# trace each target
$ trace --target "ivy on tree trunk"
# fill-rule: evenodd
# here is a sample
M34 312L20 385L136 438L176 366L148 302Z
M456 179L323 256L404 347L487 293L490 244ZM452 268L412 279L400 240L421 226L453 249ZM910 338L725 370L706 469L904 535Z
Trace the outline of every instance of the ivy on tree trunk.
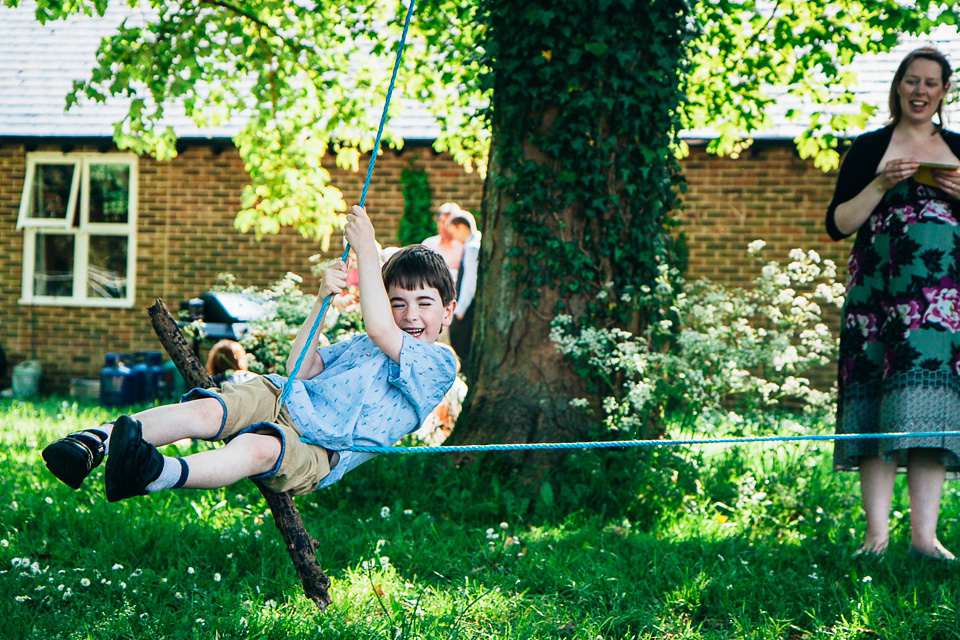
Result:
M549 340L549 323L559 313L570 315L579 326L618 327L641 332L652 311L648 293L672 252L667 213L676 208L683 181L672 148L682 102L688 24L683 0L584 3L577 0L554 0L523 3L493 0L484 3L488 27L483 45L493 99L490 110L492 136L483 207L485 221L475 335L475 357L466 366L474 383L451 442L571 441L595 436L587 410L574 408L569 401L583 397L598 416L599 390L575 371ZM558 454L529 453L496 457L495 464L517 465L534 483L559 463Z

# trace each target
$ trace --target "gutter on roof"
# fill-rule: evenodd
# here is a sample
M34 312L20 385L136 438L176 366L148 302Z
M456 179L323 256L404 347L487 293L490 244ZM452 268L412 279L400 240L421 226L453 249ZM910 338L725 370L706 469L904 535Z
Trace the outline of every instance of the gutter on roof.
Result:
M755 150L760 150L770 148L778 148L786 146L795 146L794 138L782 136L776 136L778 137L754 138L752 143L746 151ZM681 136L681 140L691 147L699 148L704 147L714 139L701 137L688 139ZM842 149L860 134L850 134L840 138L840 145Z
M24 145L29 152L40 146L59 146L66 152L81 146L95 147L102 152L116 151L117 149L112 136L39 136L35 135L21 136L5 134L0 134L0 145L11 144L17 144ZM223 136L219 137L178 137L177 142L178 151L191 147L212 147L218 153L234 145L231 137ZM405 139L401 152L405 149L432 149L434 140L425 138Z
M115 149L113 136L65 136L61 135L53 136L23 135L0 134L0 143L15 143L28 145L35 144L71 145L75 146L86 145L99 147L105 144ZM192 145L205 143L210 144L232 144L232 137L184 137L178 138L178 144L182 142Z

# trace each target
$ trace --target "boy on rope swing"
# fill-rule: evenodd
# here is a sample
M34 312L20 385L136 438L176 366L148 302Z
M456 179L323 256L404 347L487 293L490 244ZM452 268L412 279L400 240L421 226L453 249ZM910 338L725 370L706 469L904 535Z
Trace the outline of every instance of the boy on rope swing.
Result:
M106 497L110 502L172 488L220 488L250 476L274 491L300 495L335 483L347 472L376 454L347 451L353 445L391 446L418 427L442 399L455 380L457 359L450 348L434 343L443 327L450 325L456 304L454 283L441 256L418 244L400 250L381 268L372 224L364 208L355 205L348 214L344 235L357 254L360 304L367 333L328 347L318 347L316 337L309 346L286 402L280 405L285 378L273 374L237 384L225 383L220 390L193 389L177 404L155 407L95 428L72 433L49 445L41 452L47 466L55 476L75 490L108 453L105 474ZM325 269L317 301L293 343L287 365L289 372L306 343L325 297L341 292L346 283L347 265L340 261ZM157 447L185 438L226 441L225 446L180 458L162 456Z

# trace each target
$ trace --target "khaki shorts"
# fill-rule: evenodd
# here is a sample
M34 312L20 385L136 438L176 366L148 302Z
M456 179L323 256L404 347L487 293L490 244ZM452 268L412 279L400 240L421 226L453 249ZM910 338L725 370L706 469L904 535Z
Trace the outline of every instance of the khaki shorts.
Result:
M296 496L312 492L331 469L329 452L321 447L303 442L299 432L286 409L280 405L281 390L265 378L258 377L236 385L225 381L219 391L213 389L193 390L186 396L184 402L204 397L212 397L219 400L224 410L224 417L220 431L212 440L229 440L239 435L247 433L261 433L274 435L281 440L282 450L276 466L269 472L252 477L277 493L289 492Z

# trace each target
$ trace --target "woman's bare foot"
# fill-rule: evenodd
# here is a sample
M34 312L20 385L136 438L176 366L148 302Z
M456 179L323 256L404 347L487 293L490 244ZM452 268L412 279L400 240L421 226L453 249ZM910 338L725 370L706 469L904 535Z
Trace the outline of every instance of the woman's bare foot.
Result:
M954 554L945 548L938 540L934 540L932 545L928 545L912 544L909 550L908 554L913 557L936 561L952 561L956 560Z

